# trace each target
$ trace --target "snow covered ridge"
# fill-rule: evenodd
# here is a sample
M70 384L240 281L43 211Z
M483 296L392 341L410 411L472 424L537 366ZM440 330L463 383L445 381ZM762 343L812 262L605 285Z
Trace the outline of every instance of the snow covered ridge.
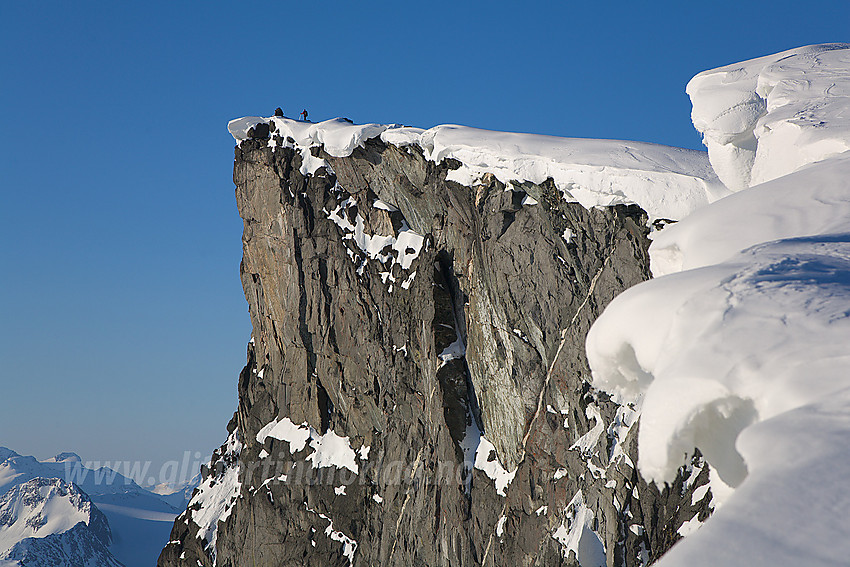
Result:
M25 565L48 564L60 567L82 565L115 566L121 565L106 548L111 542L112 535L106 518L80 489L59 479L35 478L13 487L0 497L0 565Z
M703 135L713 167L726 186L735 191L785 175L805 165L850 149L850 112L846 111L850 103L850 44L823 44L803 47L700 73L689 82L686 89L692 100L694 125Z
M746 183L763 182L712 204L661 232L649 250L657 278L634 287L617 297L592 327L586 345L595 387L611 392L619 402L642 402L638 466L643 476L659 482L671 480L688 455L698 446L712 470L711 490L717 509L703 526L691 525L680 533L688 536L661 559L659 566L746 565L846 565L850 552L846 513L850 503L847 481L850 475L850 353L850 150L850 134L846 79L850 63L848 46L827 45L804 48L700 74L690 84L696 126L714 128L706 142L718 143L719 132L744 132L751 127L758 143L751 156L754 165L733 171L753 173ZM749 159L734 147L731 136L719 169ZM762 92L766 114L758 114L758 100L742 96L750 92ZM712 103L719 118L701 121ZM799 150L800 160L789 158Z
M302 122L280 117L245 117L229 122L228 129L238 143L248 138L248 129L259 123L274 124L273 134L280 137L279 143L270 138L269 145L281 145L298 148L303 158L302 174L314 173L325 161L313 157L309 149L321 145L330 156L346 157L368 139L380 136L382 141L399 147L419 146L428 160L438 163L450 158L460 161L461 167L449 173L448 179L472 187L486 173L491 173L504 183L523 182L541 183L551 178L568 202L578 202L587 208L620 204L638 204L653 218L680 219L692 211L727 194L726 188L720 183L702 152L639 142L571 138L490 131L455 125L442 125L426 130L404 126L375 124L357 125L340 118L318 123Z
M468 186L474 185L487 172L506 184L515 181L539 184L551 178L566 201L579 203L586 208L619 204L638 204L653 218L679 219L696 209L727 194L701 152L641 142L572 138L491 131L455 125L444 125L425 130L409 127L388 129L381 134L381 140L397 146L416 145L422 148L427 159L438 163L449 158L460 161L463 166L450 172L446 179Z
M375 124L356 125L343 118L337 118L317 123L299 121L275 116L267 118L252 116L231 120L228 124L228 130L238 143L248 138L248 130L259 123L274 123L277 128L273 131L280 135L284 141L291 138L295 147L305 147L324 146L325 151L330 155L336 157L348 157L356 147L361 146L368 139L378 137L384 130L399 126Z
M190 520L198 526L197 538L205 542L205 551L215 560L218 522L227 520L240 494L241 486L239 479L239 463L238 458L242 448L238 428L229 435L224 447L216 450L211 460L209 475L200 483L189 503L187 509L178 519Z
M80 522L88 524L92 515L92 502L76 486L67 484L59 479L36 478L14 487L0 498L0 554L7 552L13 545L23 539L31 537L42 537L67 531Z

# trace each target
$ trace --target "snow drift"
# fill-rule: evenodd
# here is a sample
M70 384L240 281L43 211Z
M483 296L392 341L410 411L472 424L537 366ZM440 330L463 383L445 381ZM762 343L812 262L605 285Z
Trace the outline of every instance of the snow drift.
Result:
M678 543L659 565L844 565L850 555L846 515L850 498L844 487L850 475L850 352L850 216L850 45L831 44L801 48L699 74L689 84L695 126L703 132L713 166L722 180L738 193L708 206L661 233L650 249L656 279L637 286L615 299L592 328L586 343L595 386L610 392L619 400L642 404L639 446L641 473L656 482L669 481L697 446L720 478L713 478L712 490L719 507L706 524ZM721 504L717 498L726 484L735 488Z
M699 73L688 83L686 90L693 102L693 124L703 134L711 162L721 180L731 189L736 191L785 175L805 165L850 149L850 55L849 44L825 44L799 48Z

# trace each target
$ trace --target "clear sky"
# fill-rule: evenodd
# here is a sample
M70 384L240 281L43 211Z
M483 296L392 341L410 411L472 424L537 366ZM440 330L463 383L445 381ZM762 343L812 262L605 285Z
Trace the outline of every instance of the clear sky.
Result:
M395 122L424 127L445 123L567 136L632 139L701 149L700 139L690 124L685 82L702 70L811 43L850 41L850 3L837 0L670 2L502 2L261 2L0 2L0 196L0 445L43 458L68 449L87 459L179 459L185 450L208 453L226 438L225 424L236 407L237 380L251 329L239 278L241 231L231 178L233 141L226 129L227 120L244 115L270 115L278 105L291 117L306 108L314 121L343 115L357 122Z

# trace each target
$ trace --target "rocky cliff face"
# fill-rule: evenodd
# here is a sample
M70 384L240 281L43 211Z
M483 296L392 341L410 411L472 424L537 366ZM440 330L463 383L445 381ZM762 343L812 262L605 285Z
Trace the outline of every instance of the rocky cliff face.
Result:
M239 407L229 428L230 439L215 456L187 511L178 518L158 565L208 565L645 565L667 551L686 522L709 514L708 469L698 458L661 492L643 482L635 470L638 408L619 405L590 387L583 342L590 326L613 296L649 277L647 213L633 204L588 209L567 200L553 182L506 184L487 174L470 187L446 180L461 164L453 159L432 162L417 145L397 147L376 137L365 140L346 157L334 157L318 146L308 152L280 133L273 127L253 129L236 150L234 177L240 214L244 221L242 279L254 330L247 363L239 378Z

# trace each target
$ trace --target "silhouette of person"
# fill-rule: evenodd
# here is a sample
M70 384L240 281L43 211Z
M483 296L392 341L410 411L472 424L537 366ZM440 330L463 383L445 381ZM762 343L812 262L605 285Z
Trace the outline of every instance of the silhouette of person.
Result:
M303 121L307 121L308 112L305 108L300 114L302 118Z

